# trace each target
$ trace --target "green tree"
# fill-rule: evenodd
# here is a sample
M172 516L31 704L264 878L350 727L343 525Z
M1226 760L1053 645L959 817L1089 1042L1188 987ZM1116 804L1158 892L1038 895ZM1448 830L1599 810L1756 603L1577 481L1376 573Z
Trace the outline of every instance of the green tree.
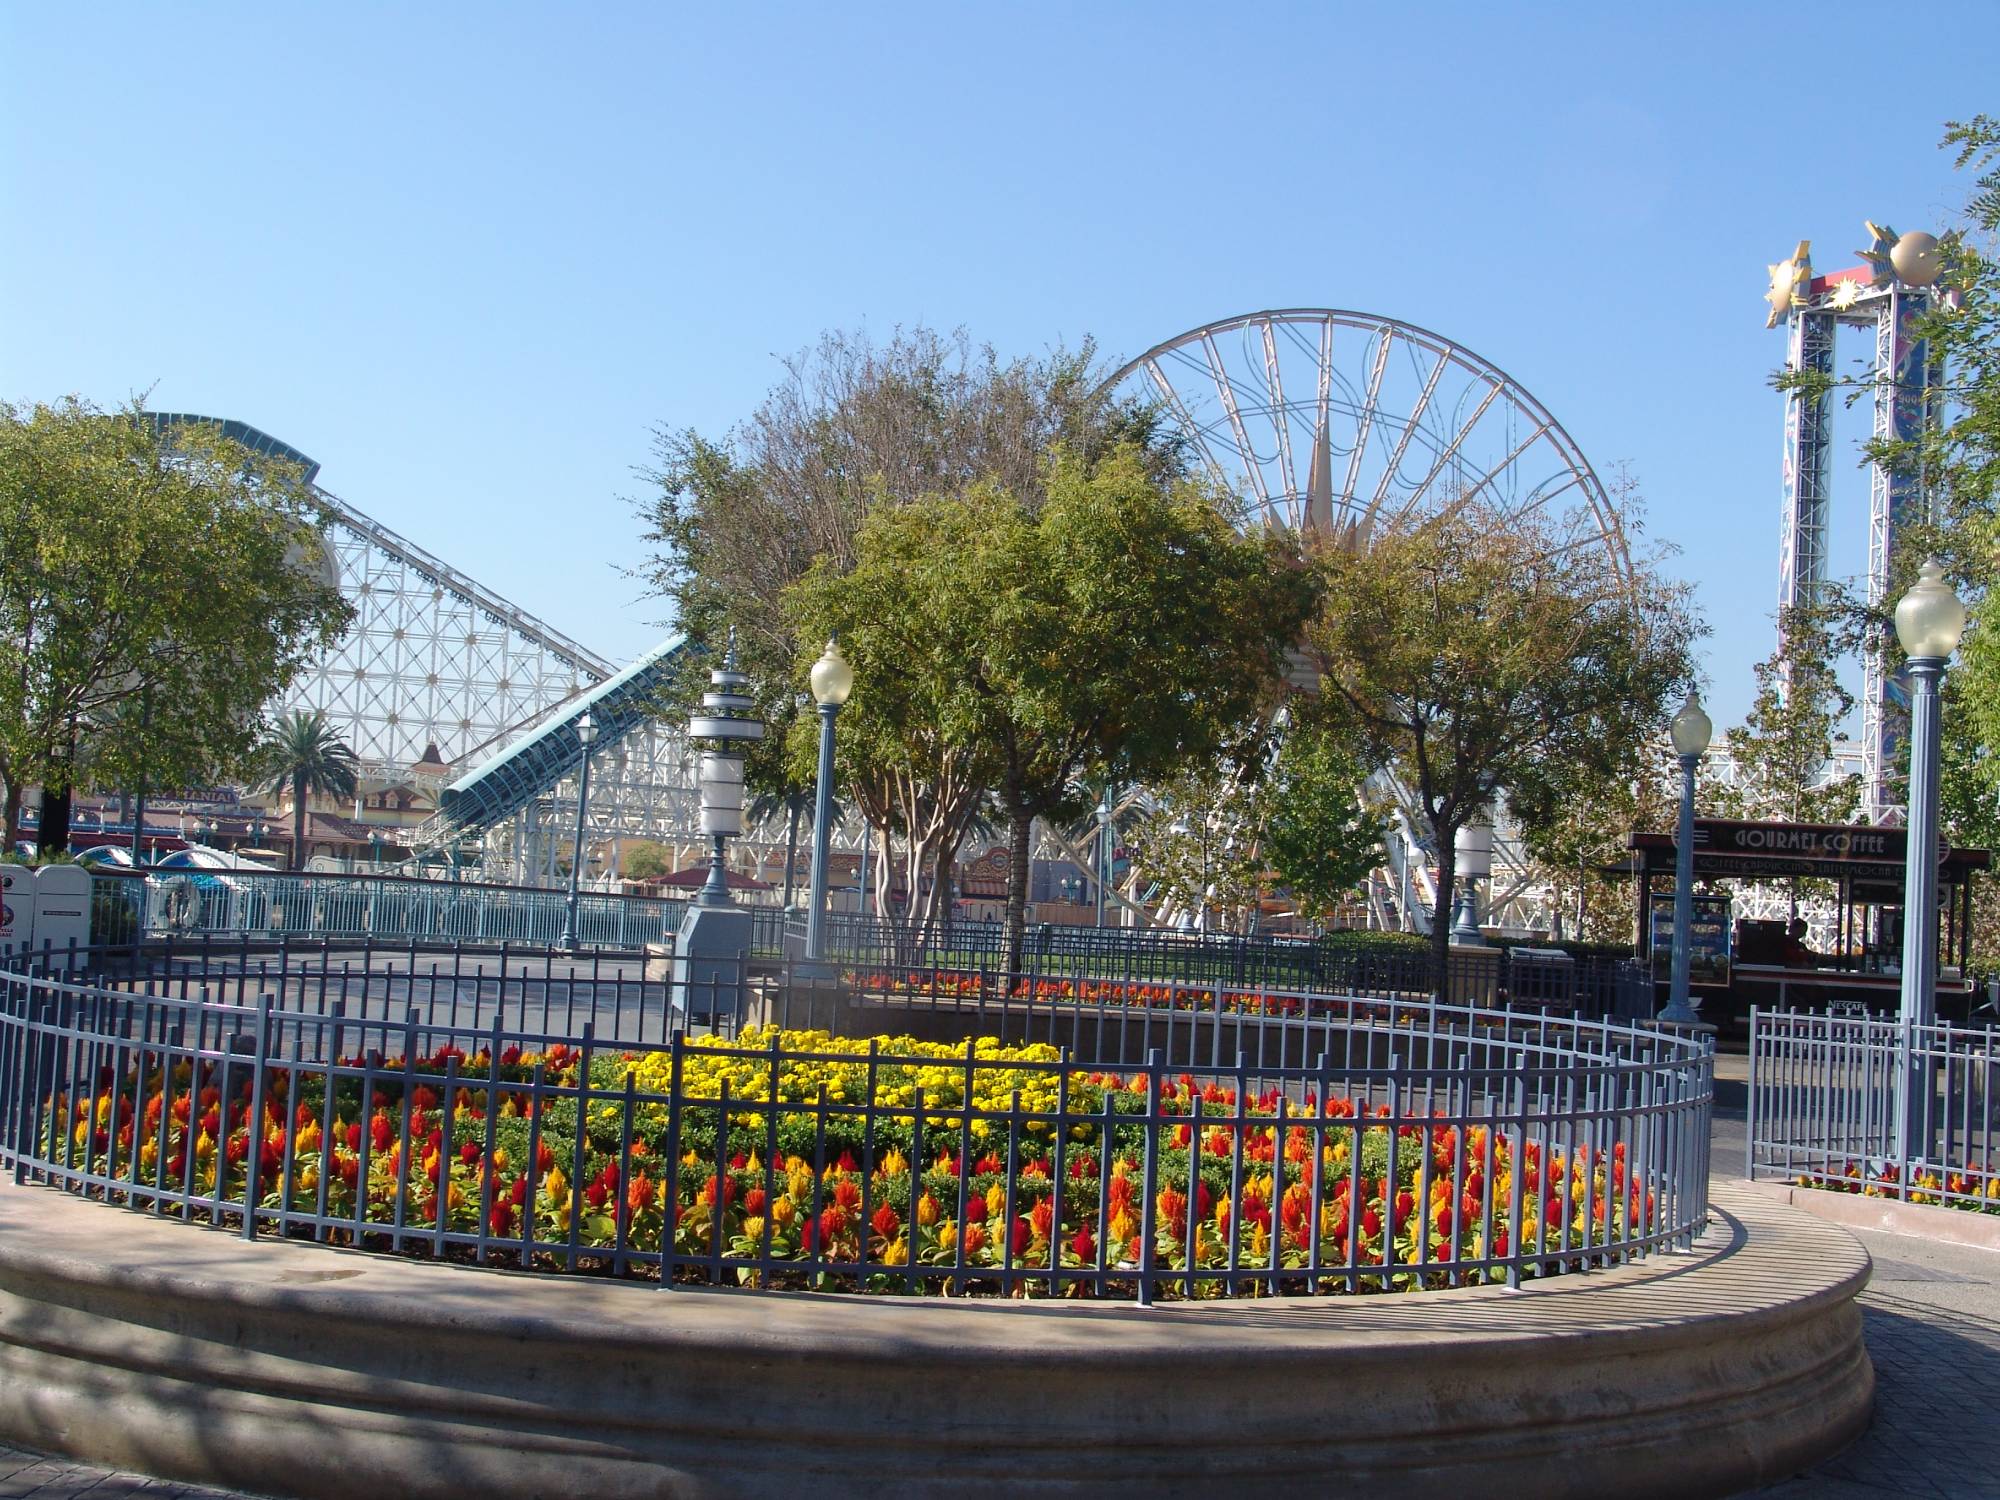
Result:
M1629 858L1628 836L1632 831L1672 829L1678 816L1680 772L1668 740L1659 735L1631 742L1621 762L1609 760L1594 767L1547 767L1509 793L1509 806L1522 830L1522 843L1536 876L1550 887L1556 911L1566 917L1572 938L1584 941L1631 941L1634 935L1634 905L1631 881L1606 879L1602 871Z
M295 711L282 716L256 754L256 789L276 792L289 789L292 799L293 834L290 863L293 869L303 868L305 853L305 831L308 797L318 794L344 800L353 797L357 780L357 763L353 750L340 740L322 711Z
M1582 520L1506 520L1467 503L1446 517L1380 537L1366 554L1335 550L1323 556L1327 604L1310 634L1330 723L1339 726L1358 759L1396 772L1434 845L1439 875L1431 938L1438 975L1445 973L1456 833L1507 796L1527 821L1556 806L1563 784L1607 782L1629 759L1631 746L1657 734L1693 673L1689 647L1699 631L1684 586L1671 584L1645 563L1616 567Z
M783 377L742 427L721 437L663 427L655 432L654 492L640 504L649 554L635 574L671 607L676 626L698 641L720 641L735 627L740 660L760 689L760 709L775 733L749 756L748 779L762 792L812 794L812 762L794 763L786 752L805 679L796 667L817 657L825 635L800 636L782 595L818 562L837 576L855 566L860 528L873 510L933 496L964 496L975 484L994 483L1033 509L1043 497L1049 451L1060 442L1090 458L1125 440L1139 441L1156 473L1172 473L1179 458L1148 409L1104 397L1101 366L1091 345L1010 362L964 335L917 327L878 344L864 335L833 332L785 363ZM904 816L903 831L917 835L926 865L948 862L957 845L944 836L962 819L956 766L934 799L909 785L894 799L905 811L891 815L884 797L860 799L865 816ZM675 701L689 703L700 693L704 670L692 659ZM868 711L858 708L842 716L843 734ZM897 877L888 865L878 865L886 891Z
M1189 764L1151 789L1151 806L1137 821L1128 836L1132 862L1148 892L1150 903L1169 925L1191 924L1206 931L1218 912L1225 926L1237 926L1236 913L1246 914L1260 903L1268 881L1258 837L1258 799L1254 770L1207 759Z
M672 872L672 865L668 852L660 843L649 841L638 841L624 848L621 853L621 866L625 879L643 880Z
M1138 444L1122 444L1098 461L1058 448L1037 506L993 484L978 487L961 499L942 498L880 510L863 523L854 568L844 576L823 563L793 593L803 640L836 628L845 647L854 641L858 702L880 674L889 684L896 732L884 740L850 738L857 768L908 766L916 743L940 779L947 751L965 789L955 832L990 787L1011 827L1007 957L1012 967L1024 925L1032 821L1075 816L1089 800L1085 787L1093 778L1148 782L1222 750L1229 735L1273 702L1286 648L1312 609L1315 583L1278 534L1244 537L1201 485L1163 481Z
M1855 702L1838 680L1828 628L1818 611L1800 608L1785 612L1778 649L1754 668L1757 692L1744 724L1723 732L1719 748L1729 757L1733 774L1727 782L1713 785L1708 801L1718 814L1729 817L1803 823L1844 823L1856 816L1860 792L1860 776L1832 774L1839 729Z
M0 779L6 783L6 838L17 839L21 789L35 782L44 788L43 842L63 839L69 790L82 783L169 786L204 782L239 766L257 737L261 710L315 654L339 637L352 615L337 590L300 562L320 556L321 509L298 467L249 450L202 425L159 426L137 405L107 413L74 398L51 405L0 406L0 705Z
M1383 862L1383 809L1369 805L1362 792L1370 769L1358 760L1343 738L1309 715L1285 728L1271 776L1259 802L1264 810L1260 842L1268 869L1292 892L1299 911L1321 917Z

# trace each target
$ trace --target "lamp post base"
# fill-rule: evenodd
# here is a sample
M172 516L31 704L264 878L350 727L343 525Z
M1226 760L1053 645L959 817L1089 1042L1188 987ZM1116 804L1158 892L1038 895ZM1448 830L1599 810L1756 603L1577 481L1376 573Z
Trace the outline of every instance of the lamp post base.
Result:
M748 999L748 963L753 937L751 913L735 905L696 905L690 905L677 932L668 1005L688 1025L705 1025L712 1029L734 1024L742 1014Z

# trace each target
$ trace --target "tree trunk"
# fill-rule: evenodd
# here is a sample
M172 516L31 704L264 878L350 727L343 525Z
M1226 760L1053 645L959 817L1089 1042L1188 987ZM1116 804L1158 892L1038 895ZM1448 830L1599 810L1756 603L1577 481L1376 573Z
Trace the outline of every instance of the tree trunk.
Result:
M1009 852L1010 856L1005 937L1004 969L1011 974L1020 970L1025 923L1025 911L1029 886L1032 813L1010 801L1008 807L1010 822Z
M19 818L22 799L22 788L10 779L5 785L3 822L4 826L4 848L0 848L0 854L11 854L20 838Z
M1456 827L1447 828L1434 822L1433 827L1438 844L1438 882L1435 894L1431 940L1431 955L1434 966L1433 995L1442 1002L1449 999L1450 923L1455 880L1455 845Z
M794 793L790 799L790 810L785 879L783 895L783 906L788 912L792 905L795 882L795 868L802 797Z
M64 853L70 840L71 811L73 792L69 786L55 787L44 784L38 821L37 844L38 856L43 859Z
M293 782L294 803L293 820L293 836L290 866L295 871L302 869L305 832L305 776L302 770L294 773Z

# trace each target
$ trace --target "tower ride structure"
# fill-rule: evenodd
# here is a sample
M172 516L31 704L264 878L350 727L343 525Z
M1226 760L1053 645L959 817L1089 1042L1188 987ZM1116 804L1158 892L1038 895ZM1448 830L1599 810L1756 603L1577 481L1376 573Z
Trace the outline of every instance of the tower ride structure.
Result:
M1878 446L1912 442L1937 418L1942 372L1920 327L1940 296L1938 242L1928 234L1899 235L1871 222L1862 265L1815 276L1808 241L1801 240L1789 258L1769 266L1767 327L1785 326L1787 337L1778 600L1781 637L1787 612L1821 603L1828 583L1836 346L1843 328L1870 334L1871 437ZM1862 732L1862 812L1872 823L1901 822L1904 810L1898 767L1908 714L1908 691L1901 672L1887 669L1886 636L1863 653ZM1929 511L1922 475L1880 453L1870 459L1866 600L1875 607L1889 596L1893 552L1899 528Z

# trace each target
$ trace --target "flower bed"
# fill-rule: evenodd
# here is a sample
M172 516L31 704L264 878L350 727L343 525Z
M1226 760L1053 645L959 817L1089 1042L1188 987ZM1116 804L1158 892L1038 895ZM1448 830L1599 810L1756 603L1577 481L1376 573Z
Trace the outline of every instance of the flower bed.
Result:
M1160 1295L1419 1289L1567 1268L1654 1230L1657 1204L1619 1142L1606 1151L1426 1117L1401 1117L1307 1088L1250 1095L1186 1074L1115 1074L1070 1068L1049 1046L941 1045L888 1036L864 1042L769 1029L647 1053L439 1051L425 1058L350 1058L338 1066L140 1054L134 1067L99 1073L90 1092L47 1096L39 1148L64 1177L114 1201L188 1204L191 1216L238 1222L250 1197L262 1227L346 1243L585 1270L780 1287L1128 1295L1140 1283Z
M1794 1175L1794 1185L1868 1197L1950 1207L1961 1211L2000 1215L2000 1171L1991 1164L1966 1163L1955 1169L1916 1167L1905 1182L1902 1168L1893 1161L1865 1162L1850 1160L1838 1171L1804 1172Z
M887 999L920 999L951 1003L1072 1004L1120 1008L1157 1009L1278 1017L1335 1014L1342 1016L1391 1018L1398 1010L1393 1002L1308 997L1190 983L991 975L972 970L856 971L844 980L857 994ZM1415 1011L1403 1012L1414 1020Z

